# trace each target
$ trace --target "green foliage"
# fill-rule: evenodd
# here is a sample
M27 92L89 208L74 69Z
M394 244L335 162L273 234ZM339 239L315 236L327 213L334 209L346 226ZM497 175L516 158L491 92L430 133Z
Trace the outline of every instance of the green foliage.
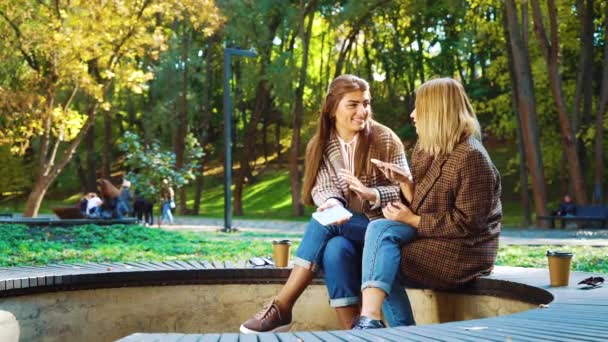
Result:
M143 197L152 199L158 197L161 185L166 178L174 188L179 188L195 178L194 172L198 167L200 158L203 156L203 152L196 139L190 133L186 137L185 142L184 165L181 169L177 169L175 163L175 156L174 152L162 150L159 143L155 141L148 147L141 143L139 136L135 133L127 131L123 136L123 140L119 145L120 150L125 153L125 158L124 165L130 170L125 179L131 180L137 191Z
M215 232L200 233L167 231L139 226L126 226L122 225L106 226L87 225L68 228L45 228L27 227L23 225L0 225L0 267L49 264L51 263L105 262L195 260L241 261L256 256L272 255L271 239L288 238L294 242L291 249L292 256L297 249L301 239L301 234L279 234L248 232L226 234ZM545 253L547 249L559 249L559 246L503 246L499 249L497 265L547 268ZM574 253L573 270L579 271L608 273L608 247L568 246L568 250Z
M246 233L225 234L221 233L188 233L172 232L139 226L126 226L122 225L106 226L87 225L68 228L31 228L21 225L0 225L0 266L41 265L52 263L103 262L188 260L198 259L215 260L245 260L255 256L271 255L271 240L285 235ZM293 254L299 243L299 236L287 235L294 240Z
M496 265L527 267L547 268L547 258L545 254L547 250L568 250L574 254L572 261L572 270L586 272L595 272L608 273L608 247L576 246L560 246L543 245L539 246L504 246L499 249Z
M30 176L32 172L30 166L23 160L14 156L6 146L0 146L0 184L2 184L2 188L0 190L0 197L5 193L17 193L31 185L31 180Z

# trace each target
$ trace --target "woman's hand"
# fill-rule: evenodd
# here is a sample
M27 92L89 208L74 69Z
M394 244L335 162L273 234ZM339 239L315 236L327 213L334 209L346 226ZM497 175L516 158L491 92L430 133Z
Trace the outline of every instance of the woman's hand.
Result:
M328 198L322 205L317 208L317 211L323 211L332 207L337 206L342 206L341 202L334 198ZM331 224L333 224L338 225L343 224L349 221L350 218L347 218L336 222Z
M342 169L340 175L347 183L349 185L349 189L356 193L358 197L369 202L374 203L378 200L376 191L374 189L367 187L357 178L351 173L348 170Z
M417 228L420 221L420 216L415 215L411 210L411 209L404 204L399 202L390 202L386 207L382 209L385 218L407 224L415 228Z
M372 163L383 173L386 178L392 182L399 183L412 184L412 177L410 173L404 169L395 164L393 164L374 159L372 159Z

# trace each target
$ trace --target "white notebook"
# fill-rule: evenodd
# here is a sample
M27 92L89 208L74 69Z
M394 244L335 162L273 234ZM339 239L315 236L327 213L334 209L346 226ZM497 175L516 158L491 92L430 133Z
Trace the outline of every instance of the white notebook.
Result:
M330 225L338 221L352 217L352 213L339 204L335 206L322 211L313 212L312 217L320 223L325 226Z

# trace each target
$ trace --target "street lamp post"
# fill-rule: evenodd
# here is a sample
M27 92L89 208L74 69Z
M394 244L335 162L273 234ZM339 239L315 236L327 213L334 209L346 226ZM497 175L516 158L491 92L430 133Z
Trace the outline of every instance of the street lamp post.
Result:
M257 54L252 51L230 48L225 48L224 53L224 93L223 97L224 111L224 139L225 153L224 176L224 229L221 231L228 232L232 231L232 211L231 198L232 164L232 156L231 131L232 115L230 91L231 67L231 56L255 57Z

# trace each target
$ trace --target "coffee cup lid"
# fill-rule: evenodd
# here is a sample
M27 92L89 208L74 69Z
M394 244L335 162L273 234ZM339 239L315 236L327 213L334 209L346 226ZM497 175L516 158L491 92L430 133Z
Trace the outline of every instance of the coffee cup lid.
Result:
M285 240L273 240L272 243L275 244L286 244L291 245L291 241L287 239L283 239Z
M546 256L552 256L556 257L569 258L573 256L573 253L569 252L564 252L548 250L546 254Z

